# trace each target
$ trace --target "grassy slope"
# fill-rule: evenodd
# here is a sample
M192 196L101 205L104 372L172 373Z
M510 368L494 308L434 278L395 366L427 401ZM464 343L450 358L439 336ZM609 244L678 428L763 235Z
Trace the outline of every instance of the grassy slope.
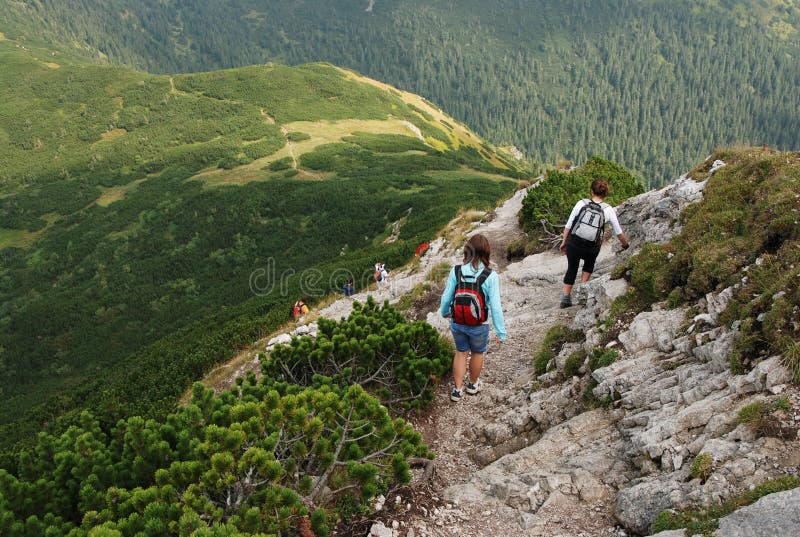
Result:
M164 413L189 382L284 319L289 301L303 290L316 295L337 289L346 270L361 278L377 256L396 266L412 253L415 246L465 206L488 207L515 188L511 161L423 101L329 65L314 64L293 68L269 66L169 77L89 64L58 52L0 40L0 281L0 431L4 447L88 404L112 420L131 412ZM286 276L281 287L252 289L264 268ZM414 207L395 244L381 246L391 224ZM298 274L313 267L317 280L302 282ZM290 156L287 166L274 166L275 161Z
M688 174L694 180L708 180L702 201L685 209L681 216L683 228L680 234L664 245L648 245L616 270L632 283L633 292L619 299L626 306L647 307L654 302L666 299L668 305L692 304L707 294L731 287L734 293L720 319L725 324L739 323L740 336L730 357L731 368L737 372L747 371L765 357L781 355L794 374L796 380L800 380L800 324L797 319L800 308L800 192L800 152L780 152L765 148L737 148L719 150ZM710 170L716 159L727 163L711 175Z

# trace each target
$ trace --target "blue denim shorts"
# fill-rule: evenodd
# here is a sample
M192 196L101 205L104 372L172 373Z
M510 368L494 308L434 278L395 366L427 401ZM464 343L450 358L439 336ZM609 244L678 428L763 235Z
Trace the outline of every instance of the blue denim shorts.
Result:
M458 324L451 320L450 325L456 348L460 352L465 352L469 351L479 354L485 353L487 348L489 336L489 324L484 324L477 326L470 326Z

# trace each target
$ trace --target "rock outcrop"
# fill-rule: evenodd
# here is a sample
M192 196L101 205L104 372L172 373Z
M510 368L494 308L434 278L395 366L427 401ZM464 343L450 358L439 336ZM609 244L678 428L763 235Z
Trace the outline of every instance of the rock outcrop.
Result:
M752 505L743 508L721 519L719 523L719 529L714 533L715 537L767 537L797 535L800 524L800 489L795 489L784 492L776 493L762 498Z

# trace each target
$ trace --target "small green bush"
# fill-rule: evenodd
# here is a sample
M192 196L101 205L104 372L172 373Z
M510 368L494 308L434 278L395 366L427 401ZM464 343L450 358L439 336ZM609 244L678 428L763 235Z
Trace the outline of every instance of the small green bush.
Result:
M682 287L675 287L669 294L666 299L667 305L670 309L674 309L679 307L685 303L685 298Z
M591 372L597 369L611 365L619 356L617 351L612 349L598 349L593 350L589 357L589 361L588 365Z
M583 393L583 401L588 408L607 408L611 406L615 400L613 395L605 395L602 399L598 399L594 394L594 390L598 385L597 381L589 375L589 380Z
M627 266L629 273L628 280L637 292L642 301L649 303L655 302L672 290L671 274L669 270L669 253L662 244L645 244L637 255L629 259Z
M565 343L575 343L583 341L584 335L582 331L578 330L572 330L565 326L557 325L549 329L542 343L540 350L534 358L534 370L537 375L544 374L548 369L551 362L558 354Z
M578 200L588 197L591 182L596 178L607 179L612 190L606 201L614 206L627 198L644 192L642 184L628 171L614 162L593 156L579 169L567 172L556 170L550 170L545 174L545 179L529 191L523 202L523 206L519 214L520 225L528 232L534 242L543 235L542 220L546 222L551 231L559 233L566 221L573 207Z
M286 136L287 140L293 142L297 142L307 140L311 138L311 136L305 132L295 131L291 131Z
M769 436L783 438L788 438L796 436L796 430L790 427L785 427L781 422L777 414L791 410L791 404L788 398L782 397L770 402L764 402L758 401L740 408L737 418L737 422L748 425L761 436Z
M761 402L754 402L743 407L739 410L737 418L737 423L746 424L757 430L761 428L762 425L767 412L766 406Z
M294 338L290 345L277 346L262 367L265 378L302 386L316 386L331 384L344 388L353 384L362 386L377 396L385 406L406 409L421 408L432 401L435 386L450 368L451 350L431 325L423 322L407 322L402 314L387 304L380 308L370 296L365 303L354 302L353 312L347 319L337 322L323 318L319 319L319 331L316 339L306 338Z
M689 470L689 476L694 479L698 478L703 482L705 482L711 474L713 467L713 459L711 455L707 453L700 453L695 458Z
M571 378L577 375L580 369L586 360L587 354L583 348L574 352L568 356L565 362L563 373L566 378Z
M399 153L414 150L427 152L430 148L418 139L413 137L395 134L376 134L361 132L357 132L350 136L343 137L342 141L356 144L371 151L385 153Z
M234 168L240 164L239 160L235 157L228 156L223 158L219 161L218 166L221 169L230 170Z
M775 400L773 403L774 409L782 411L787 412L791 410L792 406L790 401L788 397L782 396Z
M793 342L785 348L783 354L784 362L787 367L793 374L793 378L795 382L800 382L800 342Z
M274 161L270 163L267 167L269 170L275 172L285 170L291 168L293 161L291 157L285 157Z
M519 239L515 239L509 242L506 248L506 259L510 261L521 259L525 256L525 249L526 241L520 237Z

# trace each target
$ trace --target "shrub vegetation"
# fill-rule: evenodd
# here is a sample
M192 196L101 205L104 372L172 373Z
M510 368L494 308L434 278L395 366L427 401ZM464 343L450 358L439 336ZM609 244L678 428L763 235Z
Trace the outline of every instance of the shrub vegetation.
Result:
M546 249L547 237L546 232L553 233L560 236L573 207L579 200L589 197L591 182L595 179L606 179L612 191L605 201L612 205L616 205L628 198L643 192L645 188L631 173L615 163L593 155L582 167L570 171L548 170L543 180L530 189L524 200L519 216L520 225L528 234L527 243L538 244L538 252ZM519 255L519 250L526 251L525 245L517 243L513 247L513 255Z
M380 308L370 296L365 304L355 302L353 312L347 319L338 323L324 318L319 320L319 331L316 338L295 338L290 345L276 347L261 367L266 379L305 386L319 386L331 383L342 388L354 384L362 386L374 394L389 408L414 409L427 405L433 398L433 389L450 368L452 349L432 326L420 321L408 323L400 312L387 305Z
M578 330L572 330L565 326L558 325L549 329L542 342L540 350L534 358L534 370L537 375L545 374L549 368L553 360L560 352L564 344L569 343L576 343L584 340L584 335L582 331Z
M641 310L654 302L668 299L673 306L733 286L733 296L721 317L721 322L730 325L738 321L740 335L730 362L735 371L746 371L756 361L767 355L782 355L799 381L800 325L796 321L800 303L800 273L796 269L800 264L800 221L798 217L798 199L800 195L800 160L797 153L781 153L764 147L718 151L689 174L691 178L707 181L702 202L686 207L681 216L682 229L680 234L664 245L648 245L616 271L630 281ZM727 163L712 175L709 171L715 159Z
M30 535L66 536L201 535L216 537L235 535L326 535L338 516L338 505L363 505L375 495L410 480L408 457L431 457L419 434L401 419L392 419L378 400L368 395L360 386L305 388L285 385L279 390L257 382L252 374L232 389L217 396L197 384L190 404L160 421L131 416L106 430L88 411L81 414L79 423L58 436L40 434L34 447L20 452L12 469L0 469L0 532L11 537Z

